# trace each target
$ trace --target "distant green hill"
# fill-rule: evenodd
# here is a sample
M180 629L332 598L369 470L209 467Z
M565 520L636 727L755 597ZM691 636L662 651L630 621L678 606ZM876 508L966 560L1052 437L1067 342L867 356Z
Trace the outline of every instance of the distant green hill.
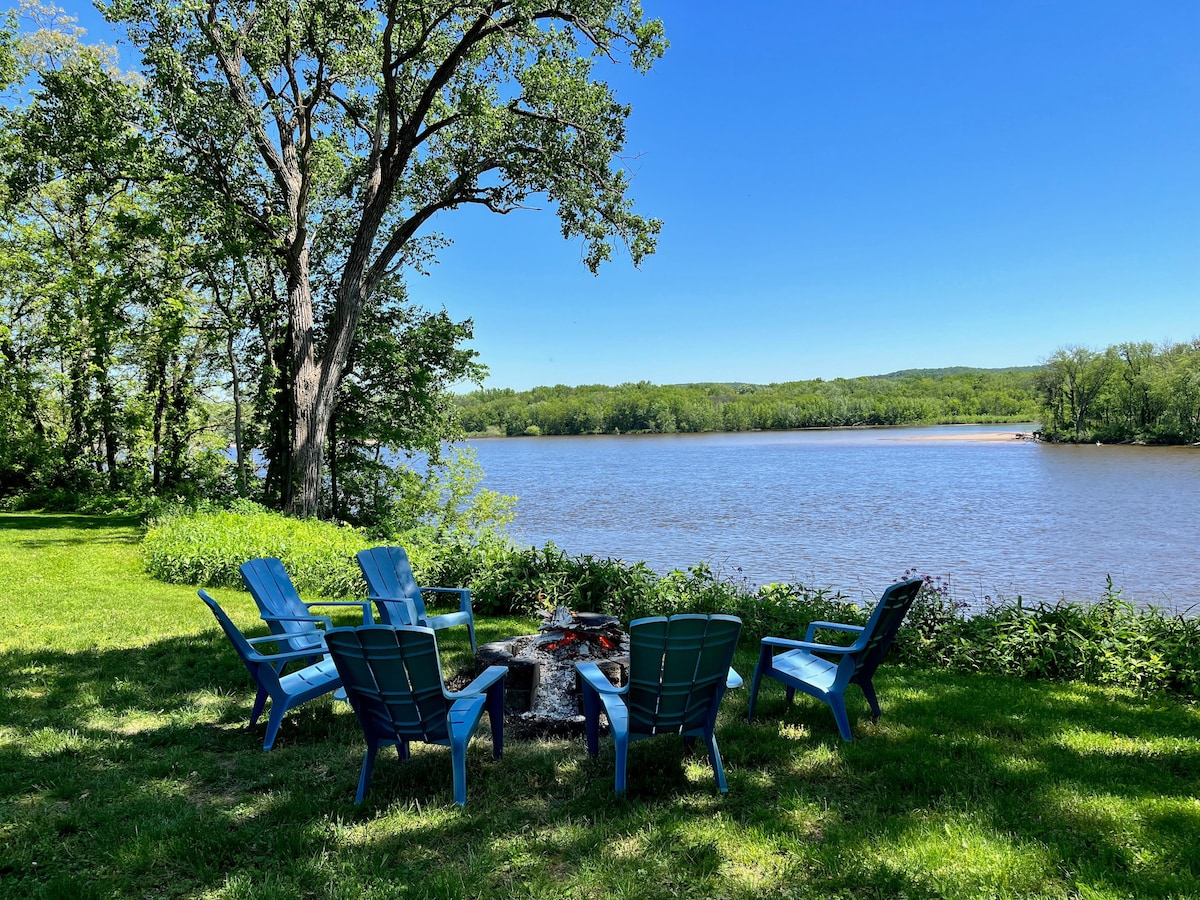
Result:
M867 377L884 379L911 377L936 378L959 375L970 373L991 373L995 374L1012 373L1023 373L1040 371L1044 366L1031 366L1010 367L998 368L984 368L960 366L929 369L909 369Z

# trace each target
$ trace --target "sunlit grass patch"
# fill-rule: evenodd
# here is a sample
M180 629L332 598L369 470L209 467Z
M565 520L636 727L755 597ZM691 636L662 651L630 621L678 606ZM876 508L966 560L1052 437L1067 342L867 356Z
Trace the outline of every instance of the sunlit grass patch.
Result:
M1041 844L1017 838L993 827L985 815L960 811L928 811L909 816L888 842L880 844L867 866L878 867L911 886L914 893L953 897L1009 897L1028 896L1055 887L1058 877L1052 854Z

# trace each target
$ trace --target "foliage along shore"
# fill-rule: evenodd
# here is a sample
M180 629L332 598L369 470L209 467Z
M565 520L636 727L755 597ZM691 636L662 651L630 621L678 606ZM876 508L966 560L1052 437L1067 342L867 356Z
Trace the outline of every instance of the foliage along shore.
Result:
M1099 351L1076 346L1059 349L1037 367L913 369L877 376L799 381L765 385L730 383L655 385L645 381L612 387L601 385L538 387L528 391L483 389L453 398L460 426L471 436L561 435L702 432L911 425L1042 422L1041 438L1054 442L1091 443L1200 444L1200 339L1174 343L1124 342Z
M1000 369L963 368L903 371L881 376L809 380L766 385L727 383L656 385L644 381L612 387L601 385L538 387L521 393L510 389L483 389L454 398L459 421L467 435L555 435L708 432L866 426L1027 422L1037 420L1040 408L1035 391L1037 367Z
M924 574L925 586L895 643L895 658L910 665L963 672L1075 681L1140 690L1163 690L1200 698L1200 618L1130 604L1111 582L1097 601L1030 602L1020 596L973 609L953 597L947 578ZM556 605L619 616L625 622L641 616L682 613L731 613L743 618L743 643L752 643L769 634L797 636L816 619L862 624L867 611L835 589L794 583L753 586L719 577L704 564L658 576L643 563L568 554L554 546L518 548L494 527L473 532L411 532L404 536L420 584L470 587L477 615L537 617ZM167 583L241 588L238 566L253 556L281 557L300 590L335 598L366 596L354 553L380 542L362 530L310 520L298 520L246 506L242 510L165 515L151 524L142 547L147 573ZM915 576L915 569L896 578Z

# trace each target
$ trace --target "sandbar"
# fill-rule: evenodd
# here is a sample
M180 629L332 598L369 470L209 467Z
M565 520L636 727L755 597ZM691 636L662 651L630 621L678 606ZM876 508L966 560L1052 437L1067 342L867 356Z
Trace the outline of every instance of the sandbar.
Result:
M1004 432L985 432L966 434L925 435L920 436L900 437L893 438L894 440L911 441L970 441L974 442L1029 441L1033 440L1032 434L1028 432L1002 431Z

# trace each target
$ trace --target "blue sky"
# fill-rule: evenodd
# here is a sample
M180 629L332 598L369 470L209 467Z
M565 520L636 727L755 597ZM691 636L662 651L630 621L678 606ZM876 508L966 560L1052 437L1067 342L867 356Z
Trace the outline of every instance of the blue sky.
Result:
M1154 2L759 2L748 4L643 0L648 13L663 18L671 47L649 76L603 67L622 100L632 105L627 158L639 210L666 220L658 251L637 270L620 254L594 278L581 263L581 247L563 241L551 209L499 217L474 209L450 212L435 224L453 242L428 277L414 277L409 290L422 304L475 320L475 347L491 371L487 386L523 389L542 384L723 381L767 382L876 374L912 367L1032 365L1066 344L1099 348L1128 340L1178 341L1200 336L1200 4L1190 0ZM67 4L94 37L108 36L102 22L82 3Z

